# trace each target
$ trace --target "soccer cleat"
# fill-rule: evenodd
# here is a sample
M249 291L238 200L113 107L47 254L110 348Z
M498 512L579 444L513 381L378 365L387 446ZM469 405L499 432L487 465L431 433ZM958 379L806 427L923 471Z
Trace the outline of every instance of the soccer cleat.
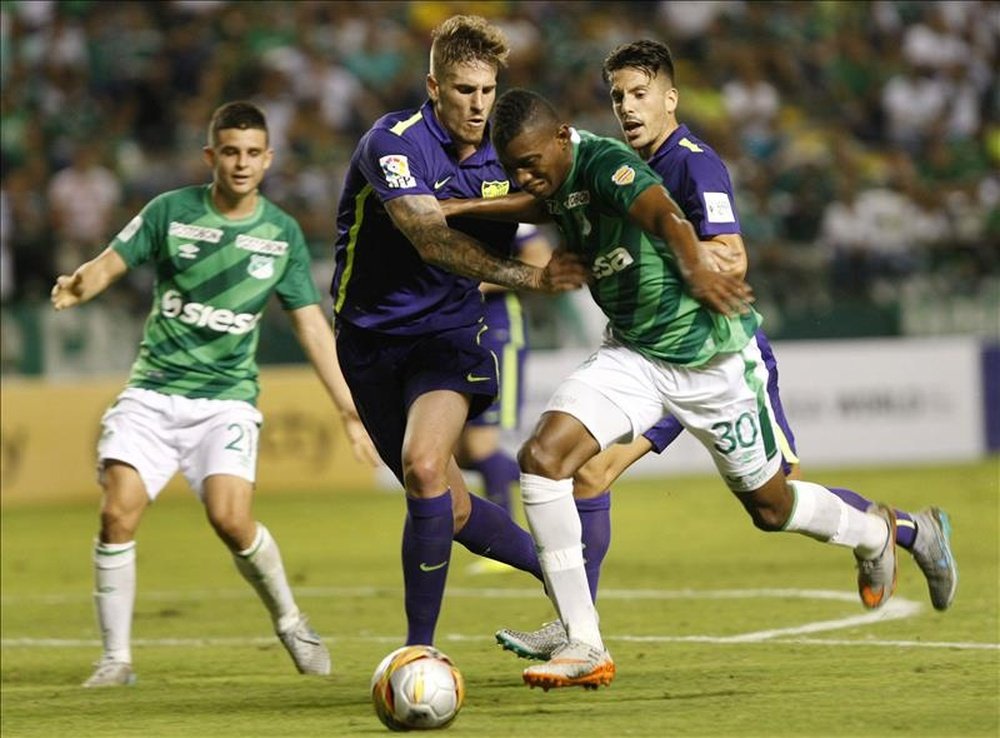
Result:
M552 654L552 658L544 663L531 666L523 671L523 681L531 687L540 687L545 691L554 688L573 686L581 686L588 689L596 689L602 685L609 685L615 676L615 665L607 649L599 649L578 640L568 640Z
M86 688L124 686L129 686L135 684L136 676L130 663L103 658L95 664L96 668L94 673L81 685Z
M300 615L298 622L293 628L278 634L280 640L290 655L299 673L315 675L328 675L331 670L331 662L329 653L320 636L311 628L305 615Z
M867 512L878 516L884 520L889 528L887 541L882 551L873 559L861 559L856 553L858 573L857 579L859 592L863 605L869 609L878 609L890 599L896 588L897 576L896 549L896 522L894 512L885 504L871 505Z
M936 507L931 507L911 515L916 523L916 535L911 553L927 580L931 601L935 609L942 611L949 608L956 593L958 577L957 567L950 548L951 525L948 513Z
M546 661L551 658L555 651L568 642L566 631L561 621L556 620L545 624L540 629L533 631L521 631L504 628L496 632L495 636L498 643L505 650L511 651L521 658Z

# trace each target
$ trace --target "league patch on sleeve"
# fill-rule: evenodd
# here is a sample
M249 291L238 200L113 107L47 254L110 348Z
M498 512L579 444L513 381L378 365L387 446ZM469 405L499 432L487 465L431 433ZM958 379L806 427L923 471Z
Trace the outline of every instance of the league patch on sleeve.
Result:
M728 194L724 192L704 192L703 197L707 222L714 223L735 223L735 217L731 203Z
M612 176L612 180L616 185L623 186L631 184L635 178L635 171L630 165L622 165L616 170Z
M386 181L388 187L394 189L401 189L412 188L416 186L416 182L410 171L408 159L405 155L394 154L381 157L379 163Z

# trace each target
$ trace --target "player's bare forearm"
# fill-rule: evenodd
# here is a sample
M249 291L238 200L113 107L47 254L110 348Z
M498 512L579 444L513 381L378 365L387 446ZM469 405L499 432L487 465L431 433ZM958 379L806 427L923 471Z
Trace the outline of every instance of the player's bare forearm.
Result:
M671 250L692 295L709 308L728 315L747 312L749 303L753 301L752 290L742 279L715 271L690 222L684 218L683 214L663 187L648 187L634 202L629 212L630 217L648 232L665 242Z
M745 278L748 267L748 260L742 237L738 234L719 234L700 242L713 268L721 274L742 279Z
M551 220L543 202L526 193L521 192L497 198L485 198L451 199L439 201L446 218L457 215L511 222L542 223Z
M349 388L340 368L333 334L318 305L310 305L290 311L289 315L297 338L318 377L337 408L345 434L351 444L353 454L357 460L374 467L379 464L378 454L360 419Z
M61 310L79 305L88 301L99 295L128 271L128 267L120 255L109 246L101 254L77 268L72 275L59 275L50 293L50 300L56 310Z
M386 209L395 224L407 237L424 261L452 272L484 282L499 284L510 289L557 292L574 289L585 283L587 276L582 264L574 265L571 256L558 260L554 259L543 269L494 255L475 239L448 226L437 200L429 196L405 196L386 202Z

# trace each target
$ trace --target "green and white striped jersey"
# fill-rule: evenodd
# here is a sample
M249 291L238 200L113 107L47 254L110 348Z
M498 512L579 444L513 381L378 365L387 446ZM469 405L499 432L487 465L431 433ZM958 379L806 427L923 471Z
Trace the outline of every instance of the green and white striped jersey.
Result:
M210 186L200 184L156 196L110 243L130 268L151 260L155 271L154 299L128 385L191 398L235 399L255 403L259 390L255 356L259 334L258 323L272 293L277 295L284 309L291 310L321 301L310 271L310 258L300 226L291 216L261 196L251 216L234 221L219 214L210 200Z
M561 188L545 203L571 251L581 254L592 269L591 295L610 321L611 336L646 356L682 365L698 366L721 353L737 352L745 346L760 324L760 316L753 310L747 315L730 318L704 307L688 293L669 245L649 234L629 219L628 212L636 198L650 186L661 186L661 178L622 142L583 131L573 131L573 166Z

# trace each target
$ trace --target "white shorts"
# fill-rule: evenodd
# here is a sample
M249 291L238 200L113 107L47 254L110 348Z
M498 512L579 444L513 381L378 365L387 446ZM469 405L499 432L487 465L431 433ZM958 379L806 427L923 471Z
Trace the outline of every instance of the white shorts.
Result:
M98 473L102 473L107 460L117 460L133 466L141 477L151 500L155 498L175 473L180 469L193 490L202 498L204 478L217 474L235 475L254 483L262 414L247 402L236 400L194 399L138 388L126 388L102 417L102 434L98 443Z
M773 432L772 411L767 390L767 370L754 337L741 352L719 355L705 365L691 368L648 358L612 340L607 340L603 346L562 382L547 405L546 410L564 412L579 420L604 449L613 443L628 443L647 430L667 414L671 414L708 449L729 488L735 492L748 492L758 489L778 471L781 465L781 455Z

